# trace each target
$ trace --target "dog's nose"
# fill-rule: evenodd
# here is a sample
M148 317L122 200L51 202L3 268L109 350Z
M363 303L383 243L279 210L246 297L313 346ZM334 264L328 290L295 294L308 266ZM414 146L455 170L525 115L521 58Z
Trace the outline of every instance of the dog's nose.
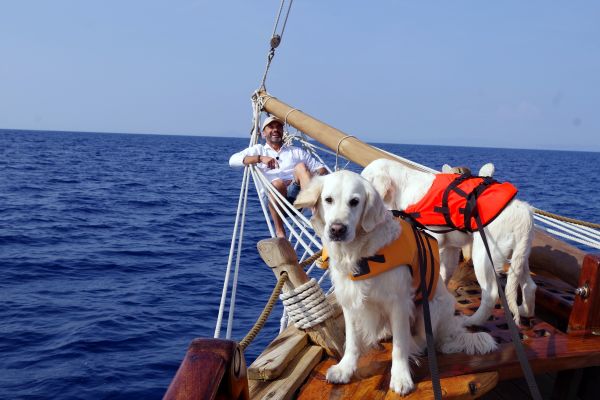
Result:
M339 223L332 223L329 230L330 238L333 240L343 240L346 234L347 230L347 226L343 224Z

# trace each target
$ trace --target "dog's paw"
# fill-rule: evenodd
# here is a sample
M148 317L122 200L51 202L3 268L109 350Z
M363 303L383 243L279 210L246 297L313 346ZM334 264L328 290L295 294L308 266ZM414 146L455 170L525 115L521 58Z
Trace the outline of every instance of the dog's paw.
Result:
M390 382L390 389L395 392L401 395L405 395L409 393L414 390L414 384L409 371L397 371L392 368L392 372Z
M338 364L329 368L326 375L326 380L331 383L342 384L348 383L352 377L353 372L350 368L345 368L339 364Z

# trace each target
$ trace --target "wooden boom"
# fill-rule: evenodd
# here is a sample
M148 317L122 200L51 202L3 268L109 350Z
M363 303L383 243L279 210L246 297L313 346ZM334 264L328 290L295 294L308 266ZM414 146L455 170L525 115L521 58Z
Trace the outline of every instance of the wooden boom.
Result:
M359 165L365 167L371 162L377 159L384 158L402 162L396 158L361 141L355 137L347 134L308 115L301 111L291 107L265 92L261 91L258 96L262 99L264 110L286 122L345 158ZM404 164L414 169L412 165L404 163Z

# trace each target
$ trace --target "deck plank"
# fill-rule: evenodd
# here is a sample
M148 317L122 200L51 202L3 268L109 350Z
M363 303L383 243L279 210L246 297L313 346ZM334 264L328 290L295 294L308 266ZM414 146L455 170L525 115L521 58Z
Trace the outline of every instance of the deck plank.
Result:
M280 376L287 366L290 361L294 359L299 352L308 345L308 335L293 326L289 326L274 339L269 345L255 360L248 369L248 379L257 380L271 380Z
M312 370L320 361L324 352L322 348L318 346L306 346L298 355L287 367L278 379L270 381L252 380L249 381L250 398L254 399L287 400L293 398L297 390L304 382Z

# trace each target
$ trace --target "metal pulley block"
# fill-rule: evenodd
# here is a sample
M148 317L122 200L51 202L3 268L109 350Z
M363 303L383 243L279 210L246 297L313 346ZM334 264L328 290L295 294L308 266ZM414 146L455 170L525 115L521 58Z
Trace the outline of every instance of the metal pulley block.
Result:
M281 36L277 34L273 35L270 41L270 45L272 49L274 49L278 47L281 41Z

